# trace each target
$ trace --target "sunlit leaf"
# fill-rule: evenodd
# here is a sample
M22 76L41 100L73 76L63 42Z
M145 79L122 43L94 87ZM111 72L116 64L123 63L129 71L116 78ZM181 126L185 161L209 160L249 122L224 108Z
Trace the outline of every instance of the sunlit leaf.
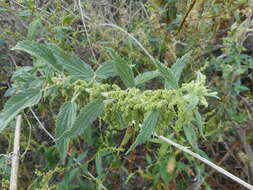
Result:
M197 143L197 138L196 133L194 129L194 126L190 124L188 125L184 125L183 127L186 138L190 144L191 144L193 148L197 149L198 148Z
M87 128L91 126L91 125L103 111L104 105L102 101L98 100L91 102L82 108L80 112L77 117L76 121L74 123L72 128L65 132L61 138L58 140L60 140L63 138L74 137L82 134Z
M198 110L197 110L193 113L195 113L195 117L194 122L197 127L198 127L199 131L199 132L202 137L202 138L206 139L205 138L203 130L203 127L204 123L200 114Z
M179 81L181 76L181 74L187 63L189 58L190 53L186 54L180 58L176 60L176 61L171 68L171 70L174 74L176 77L177 81Z
M47 46L48 45L40 43L33 41L26 40L18 43L12 50L19 50L24 51L37 58L40 59L44 60L45 62L49 64L57 70L60 71L62 71L62 65L59 64L56 59L52 52Z
M36 104L40 101L42 95L40 91L36 89L31 89L24 92L21 92L11 97L6 103L3 110L0 114L0 131L4 129L12 119L14 119L16 115L24 109L28 107L30 107Z
M133 72L131 68L126 61L117 54L114 50L110 49L108 49L111 56L113 60L113 62L118 73L121 79L125 85L126 87L130 88L135 86L134 77L134 76Z
M12 81L17 80L22 80L26 81L27 79L30 80L30 75L33 75L28 72L31 71L33 68L29 66L24 66L20 68L18 68L12 75L11 81L12 79Z
M19 42L13 49L14 50L21 50L26 52L39 59L41 59L52 66L57 70L59 71L66 70L71 75L77 78L77 79L90 80L94 77L94 72L91 67L80 59L77 55L73 54L67 55L64 51L57 47L53 45L49 44L43 44L32 41L30 41L26 40L26 41Z
M22 91L24 91L24 89L37 89L41 88L41 87L43 83L43 77L38 77L35 72L34 74L33 71L32 73L33 67L28 66L24 66L19 68L12 74L11 80L13 83L12 88L13 86L16 90L14 92L19 90ZM11 93L7 93L7 95L14 95ZM13 92L12 90L11 91Z
M176 77L172 70L169 68L163 65L158 61L157 62L157 67L162 77L165 79L166 85L165 85L167 89L176 89L180 86L178 86L178 82Z
M137 86L144 83L157 77L161 74L160 73L157 69L156 71L151 71L140 74L135 77L135 85Z
M66 61L65 61L63 66L66 70L68 72L73 76L74 76L78 79L83 80L81 79L90 81L94 76L94 72L91 67L80 59L77 55L73 54L71 56L67 56Z
M99 67L98 68L96 71L96 76L101 79L106 79L110 77L114 77L114 76L118 75L118 74L113 61L107 61L105 62Z
M102 170L103 172L102 163L102 157L99 151L96 155L95 162L96 166L96 170L98 177L102 176Z
M38 31L38 29L42 26L41 21L40 19L37 19L35 20L31 23L29 24L27 38L28 40L32 40L35 35Z
M141 144L142 144L149 139L152 134L154 130L155 129L159 114L157 110L154 110L148 114L145 118L143 124L139 133L135 141L131 146L126 153L127 154L137 146Z
M8 88L5 92L4 97L9 97L15 94L17 90L18 89L14 86L16 85L12 85L12 87Z
M64 51L57 47L52 45L48 45L48 48L51 50L57 61L62 67L63 65L64 70L68 72L69 74L77 79L84 80L88 80L88 81L92 79L94 75L94 72L90 66L83 61L75 54L66 54Z
M65 102L61 107L57 116L56 121L56 136L57 140L61 135L63 135L65 131L69 130L74 122L76 117L77 106L74 102L68 101L70 102ZM56 146L60 154L60 158L64 164L64 162L67 154L68 146L68 139L64 139L64 138L56 142Z

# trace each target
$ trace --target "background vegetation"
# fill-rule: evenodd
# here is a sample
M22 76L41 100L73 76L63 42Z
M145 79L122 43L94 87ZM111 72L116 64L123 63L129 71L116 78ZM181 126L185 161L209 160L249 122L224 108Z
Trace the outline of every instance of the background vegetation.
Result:
M142 132L155 126L155 132L186 146L253 185L252 117L253 109L253 74L253 34L252 30L253 4L251 0L111 0L82 1L53 0L14 0L0 2L0 108L0 189L8 189L10 174L10 156L12 151L15 121L14 117L20 111L23 117L21 137L21 155L19 177L19 189L56 189L60 190L83 189L167 189L171 190L218 189L243 189L242 187L189 156L151 136L140 136L140 124Z

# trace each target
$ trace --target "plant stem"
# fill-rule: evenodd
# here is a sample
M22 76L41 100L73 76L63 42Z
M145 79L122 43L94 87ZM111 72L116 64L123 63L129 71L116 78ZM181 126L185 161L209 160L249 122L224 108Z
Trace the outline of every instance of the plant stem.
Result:
M163 136L159 136L156 134L154 134L156 137L165 142L175 147L184 152L189 154L193 157L199 160L213 168L224 175L225 175L236 182L240 184L248 189L253 190L253 186L249 184L222 168L208 160L198 154L195 153L188 149L188 148L176 143L169 139Z
M10 190L17 190L18 185L18 174L19 160L19 156L20 140L20 136L21 120L22 120L21 115L18 115L17 117L15 131L14 141L14 145L12 157L11 177L10 180Z

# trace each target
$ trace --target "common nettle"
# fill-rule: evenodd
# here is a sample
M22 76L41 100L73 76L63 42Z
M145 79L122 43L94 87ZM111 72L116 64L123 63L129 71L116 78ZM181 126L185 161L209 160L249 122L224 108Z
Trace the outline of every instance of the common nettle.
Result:
M8 126L9 122L20 112L24 109L40 103L41 98L52 100L59 99L63 101L56 118L55 125L56 146L59 151L61 159L64 161L67 154L68 144L70 139L83 134L90 127L93 122L99 118L102 122L107 123L110 129L134 127L137 132L141 126L139 134L128 152L137 146L149 139L154 132L157 134L165 134L172 131L176 133L183 131L185 132L189 131L189 127L193 127L192 122L201 117L198 111L199 105L208 106L206 99L207 96L216 97L216 93L210 91L205 85L205 76L199 72L196 73L196 80L180 85L180 76L190 55L186 55L180 58L170 69L157 61L156 64L157 70L140 74L135 77L132 69L123 58L111 49L107 49L112 59L104 63L95 71L87 64L74 54L67 54L60 49L50 44L42 44L31 41L22 41L13 49L24 51L31 54L38 61L45 63L40 66L26 67L18 68L13 77L13 87L8 91L8 95L11 96L0 116L1 126L1 130ZM139 86L159 76L164 82L165 89L147 90L141 90ZM113 76L119 76L126 88L119 87L115 84L108 83L106 79ZM32 79L35 85L30 85ZM192 141L188 137L187 140Z

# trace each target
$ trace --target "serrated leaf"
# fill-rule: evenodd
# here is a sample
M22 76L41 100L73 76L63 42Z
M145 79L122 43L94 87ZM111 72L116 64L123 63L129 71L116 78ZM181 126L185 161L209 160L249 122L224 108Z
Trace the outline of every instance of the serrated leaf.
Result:
M67 131L63 134L62 138L58 139L60 140L63 138L73 137L72 138L82 134L97 118L103 111L104 105L102 101L98 100L91 102L82 108L80 112L77 117L76 121L74 123L72 128Z
M199 131L199 132L203 139L204 137L205 141L206 139L204 135L203 128L204 123L200 114L198 110L197 110L193 113L195 113L195 117L194 122L197 127L198 127Z
M68 72L69 74L77 79L84 80L88 80L88 81L92 79L94 75L94 72L90 66L84 62L75 54L71 54L69 55L59 48L53 45L48 45L48 48L51 50L57 61L62 67L63 65L64 70Z
M102 163L102 157L99 151L96 155L95 162L96 166L96 170L98 177L102 178L100 177L102 177L102 172L103 174L102 170L103 172Z
M64 132L70 129L71 129L73 123L74 123L76 116L77 106L75 102L67 101L69 102L65 102L61 107L57 116L56 123L56 136L57 140L62 134L63 136ZM64 139L64 138L56 142L56 146L60 154L60 158L63 163L64 163L67 154L68 146L68 139Z
M72 76L73 76L77 79L85 80L89 80L94 77L94 72L90 66L84 62L75 54L67 54L61 49L51 44L47 44L47 48L51 51L55 58L58 64L66 71Z
M184 125L183 127L186 138L193 148L198 149L197 140L196 132L195 131L193 127L194 127L194 126L190 124L188 125Z
M19 68L12 74L12 78L16 78L15 77L20 75L25 74L33 69L33 67L29 66L23 66Z
M103 158L111 154L116 151L121 151L123 150L114 148L110 150L110 148L108 149L100 150L96 153L95 160L96 170L97 174L97 178L102 179L105 177L106 173L104 172L102 171L104 171L103 164L103 160L105 160L105 158Z
M38 30L41 26L41 20L39 19L34 20L32 23L29 24L27 38L28 40L32 40L34 36Z
M33 69L31 68L33 67L25 66L23 67L22 67L16 70L13 74L11 78L12 81L23 82L25 82L30 81L28 82L34 81L32 80L36 78L36 77L30 73L28 72Z
M18 43L12 50L19 50L24 51L37 58L40 59L44 60L47 63L56 69L56 70L61 71L62 71L62 67L57 61L51 50L48 48L46 44L42 44L37 42L26 40Z
M8 88L5 92L4 97L9 97L15 94L17 90L17 89L13 84L12 87Z
M158 163L159 168L159 172L161 175L161 177L163 181L166 185L168 185L170 177L170 176L166 169L167 167L168 161L164 159L158 162L159 164Z
M157 110L154 110L148 114L145 118L143 124L139 133L135 141L131 146L126 153L127 154L132 150L138 145L142 144L149 139L152 134L154 130L155 129L159 114Z
M63 71L63 68L73 76L77 78L78 79L86 80L90 80L94 76L94 72L89 65L83 62L78 56L74 54L68 55L64 53L64 51L57 47L49 44L43 44L32 41L30 41L26 40L26 41L19 42L13 49L14 50L21 50L26 52L39 59L41 59L52 66L59 71Z
M187 111L192 111L199 103L199 97L195 95L191 94L187 94L189 95L182 96L188 101L188 104L186 108Z
M144 83L157 77L160 75L160 72L157 70L153 71L151 71L140 74L135 77L135 85L137 86Z
M30 107L36 104L40 101L42 95L40 91L36 89L31 89L24 92L20 92L19 94L15 95L8 100L5 105L3 110L0 114L0 131L4 129L12 119L14 119L16 115L24 109L28 107Z
M117 71L118 74L125 85L126 87L131 88L135 86L134 77L134 76L133 72L131 68L126 61L117 54L114 50L110 49L108 49L109 52L113 60L113 62Z
M180 58L176 60L176 61L171 68L172 71L176 77L177 81L179 81L181 76L181 74L186 65L189 58L190 53L188 53L186 54Z
M18 68L13 74L11 79L15 84L16 89L18 92L18 90L22 91L25 89L39 89L43 83L43 78L41 77L36 76L36 74L33 74L28 71L30 71L34 68L33 67L23 66L25 67Z
M78 79L82 80L86 80L90 81L94 76L94 72L91 67L80 59L77 55L73 54L71 56L67 56L63 66L64 66L65 70L70 73L70 74ZM68 57L70 58L67 58Z
M101 79L108 79L106 78L117 76L118 74L114 64L113 61L109 60L111 61L107 61L104 63L99 67L98 68L96 71L96 76Z
M170 68L167 67L163 65L158 61L157 60L156 64L159 71L161 75L165 80L166 86L165 84L166 89L176 89L180 86L178 86L178 82L175 75Z

